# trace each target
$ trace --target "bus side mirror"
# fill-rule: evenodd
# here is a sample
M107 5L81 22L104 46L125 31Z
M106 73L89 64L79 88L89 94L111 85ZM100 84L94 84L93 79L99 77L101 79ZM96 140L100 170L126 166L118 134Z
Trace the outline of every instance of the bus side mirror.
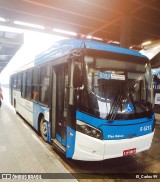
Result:
M82 82L81 71L77 63L75 63L73 75L73 87L76 88L81 87L82 86Z

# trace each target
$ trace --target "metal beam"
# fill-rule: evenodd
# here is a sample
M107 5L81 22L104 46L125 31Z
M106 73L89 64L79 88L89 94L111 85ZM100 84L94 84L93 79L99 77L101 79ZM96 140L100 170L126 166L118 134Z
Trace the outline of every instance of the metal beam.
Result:
M122 20L121 29L120 41L120 45L121 47L125 47L128 48L130 46L131 42L131 23L132 25L131 20L131 15L126 14L126 16L125 14Z
M142 4L146 5L144 6L147 7L153 10L160 12L160 8L158 7L152 6L151 4L155 1L153 0L149 2L151 3L147 3L147 1L144 2L143 0L143 2L138 0L131 0L131 1L142 5Z
M96 8L100 8L99 9L108 11L113 12L119 15L123 15L123 13L119 11L109 8L102 6L98 4L92 3L94 2L90 2L87 0L78 0L84 3L92 6ZM98 1L97 0L97 2L98 2Z
M135 20L138 20L142 22L147 23L153 26L160 27L160 25L156 23L154 23L145 19L145 20L138 17L134 17Z
M21 1L32 4L43 7L44 8L52 9L65 13L78 16L81 17L82 17L98 21L103 23L107 22L101 19L97 18L96 18L82 14L75 12L59 8L51 6L47 4L42 3L33 1L31 0L21 0Z
M121 16L115 19L109 23L102 26L98 28L93 31L89 32L88 35L92 35L97 32L113 24L117 22L121 19L122 19L123 16ZM130 14L136 13L138 11L144 8L145 6L146 8L146 4L140 4L142 5L137 8L131 11ZM151 2L153 2L152 0Z
M45 16L41 14L37 14L29 12L27 12L20 10L16 10L13 8L11 9L7 7L4 7L0 6L1 11L0 12L1 15L3 12L3 17L5 18L12 19L10 20L14 21L13 17L25 21L30 20L30 23L33 23L34 18L39 18L34 20L43 22L44 19L44 21L43 25L47 27L52 26L52 28L54 28L54 24L58 23L65 24L71 26L81 27L92 31L93 29L94 31L94 27L93 27L86 25L78 23L76 23L68 21L58 19L51 17ZM3 25L7 24L7 26L14 26L15 28L16 24L15 26L11 21L9 22L0 22L0 24L4 24ZM46 21L47 20L49 21L47 24ZM32 31L32 26L31 29ZM46 25L44 24L46 23Z
M123 17L119 17L115 19L114 20L109 22L110 23L107 23L100 27L88 33L87 35L92 35L97 32L113 24L121 19Z

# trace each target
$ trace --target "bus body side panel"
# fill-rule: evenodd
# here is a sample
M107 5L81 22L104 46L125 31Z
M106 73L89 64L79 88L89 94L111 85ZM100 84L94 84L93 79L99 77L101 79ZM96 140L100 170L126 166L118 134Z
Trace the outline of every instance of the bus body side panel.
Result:
M33 103L33 124L34 128L38 131L38 127L39 119L40 114L41 114L43 115L45 120L46 120L47 130L47 141L50 142L51 142L51 123L49 118L50 114L50 109L46 107L40 105L36 103Z
M33 102L32 102L21 97L21 92L16 90L14 90L13 95L15 96L13 96L16 103L16 107L15 105L16 108L15 108L18 113L33 126Z
M62 145L66 147L66 140L64 140L57 132L56 134L56 138Z

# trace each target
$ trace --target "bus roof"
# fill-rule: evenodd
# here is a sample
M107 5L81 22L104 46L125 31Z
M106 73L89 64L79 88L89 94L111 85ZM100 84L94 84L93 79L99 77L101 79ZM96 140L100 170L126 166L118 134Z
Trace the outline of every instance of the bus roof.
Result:
M36 56L35 63L35 65L38 65L64 56L68 54L74 49L83 48L97 50L122 54L137 56L140 57L145 58L147 57L137 51L131 50L129 49L116 46L113 46L105 43L93 41L91 40L73 39L66 39L54 43L54 45L47 50L40 54Z

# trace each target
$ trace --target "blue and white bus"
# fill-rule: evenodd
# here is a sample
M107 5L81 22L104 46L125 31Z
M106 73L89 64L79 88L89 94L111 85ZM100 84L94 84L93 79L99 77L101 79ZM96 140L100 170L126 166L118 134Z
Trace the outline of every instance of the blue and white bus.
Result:
M41 135L44 140L60 148L65 154L67 158L71 158L76 160L93 161L97 161L124 156L137 153L149 149L151 145L154 133L154 126L155 120L153 110L153 91L151 71L149 60L144 56L138 52L131 50L89 40L71 39L67 39L55 43L51 48L36 57L34 62L34 66L16 73L11 76L10 81L11 102L15 108L16 112L23 116Z

